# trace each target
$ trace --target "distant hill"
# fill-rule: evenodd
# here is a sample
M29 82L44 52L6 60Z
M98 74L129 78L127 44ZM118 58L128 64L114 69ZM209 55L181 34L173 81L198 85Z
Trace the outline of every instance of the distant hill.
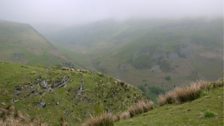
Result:
M222 26L223 19L209 19L197 18L195 19L191 19L169 20L168 19L130 20L122 22L118 22L111 20L107 20L80 26L71 27L52 34L48 38L52 39L55 44L73 52L76 56L81 58L75 60L76 63L81 64L90 69L94 69L121 79L133 84L139 85L139 87L146 87L147 91L145 92L150 94L180 85L184 85L192 81L203 79L204 80L215 80L222 77L223 59L223 31Z
M12 105L21 111L41 120L41 122L45 122L50 125L59 125L62 119L72 126L78 126L87 118L100 114L104 112L111 112L116 113L125 110L129 106L138 100L145 98L140 90L124 82L120 82L120 81L108 76L102 74L80 69L60 68L51 67L51 68L38 67L34 67L23 65L0 62L0 109ZM1 118L0 121L1 124Z
M221 20L204 21L196 20L191 20L189 21L181 21L162 23L157 26L153 26L153 28L147 28L148 25L144 26L143 23L138 23L143 25L141 30L136 30L139 32L129 35L137 37L134 39L129 39L130 42L107 53L103 53L103 55L98 54L97 58L93 59L94 67L102 71L113 75L128 82L136 84L161 85L165 87L168 86L177 86L183 84L190 83L188 82L202 79L205 80L215 80L222 77L223 60L223 51L222 24ZM130 37L124 37L127 39ZM119 44L115 45L119 47Z
M68 59L56 48L46 39L31 26L27 24L18 23L5 21L0 21L0 61L8 61L21 63L32 64L42 64L46 65L53 64L59 64L64 62L68 62Z

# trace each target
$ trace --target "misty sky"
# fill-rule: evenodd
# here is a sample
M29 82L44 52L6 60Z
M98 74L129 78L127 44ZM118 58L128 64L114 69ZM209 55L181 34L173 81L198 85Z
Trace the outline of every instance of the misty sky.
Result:
M118 20L122 20L130 18L172 18L176 17L180 18L187 17L207 17L222 16L223 8L223 0L0 0L0 19L7 20L29 23L44 23L67 24L83 23L86 22L100 20L108 18L113 18Z

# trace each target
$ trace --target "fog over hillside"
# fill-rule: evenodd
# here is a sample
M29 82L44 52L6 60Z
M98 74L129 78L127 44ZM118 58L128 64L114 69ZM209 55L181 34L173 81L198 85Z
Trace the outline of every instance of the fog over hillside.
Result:
M0 126L28 126L32 125L67 126L144 126L148 125L157 126L196 126L200 125L207 126L219 126L223 125L224 60L224 0L0 0Z
M8 20L27 23L32 24L49 24L66 25L81 24L94 21L111 18L117 20L125 20L131 18L172 18L195 17L213 17L222 16L223 6L223 0L171 0L167 1L161 0L116 0L111 1L99 0L42 0L21 0L17 1L11 0L0 0L0 19Z

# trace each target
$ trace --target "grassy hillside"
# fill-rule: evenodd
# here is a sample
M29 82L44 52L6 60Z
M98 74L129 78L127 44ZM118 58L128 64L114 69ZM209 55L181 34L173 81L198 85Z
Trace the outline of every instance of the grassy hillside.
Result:
M222 38L222 23L218 20L205 22L196 20L197 21L192 21L182 21L171 23L163 24L162 22L159 26L155 26L145 32L143 30L139 30L139 34L131 35L134 36L139 36L135 39L130 39L129 43L115 50L111 53L105 54L94 59L93 61L94 67L106 73L108 73L130 82L137 84L142 84L144 80L147 84L158 84L164 86L168 84L177 85L180 83L190 83L188 81L194 81L200 79L216 80L223 75L221 70L223 61L222 54L222 47L223 43ZM209 65L210 66L217 66L216 68L210 69Z
M130 20L122 22L118 22L110 20L103 21L81 26L71 27L48 37L53 40L55 44L59 45L70 51L71 56L77 64L81 64L87 68L97 70L125 81L139 86L140 88L145 87L143 91L149 96L156 95L174 87L187 84L192 81L199 80L216 80L222 76L223 60L223 32L222 25L223 19L208 19L199 18L193 19L170 20L166 19L162 20L157 19L145 20ZM81 57L81 61L78 57Z
M143 98L141 91L133 87L128 84L116 80L111 77L105 76L102 74L84 70L63 68L63 69L54 67L50 68L38 67L34 67L8 63L0 62L0 108L3 107L3 108L9 105L13 105L19 110L28 114L32 117L38 118L50 125L59 125L61 119L65 120L69 125L79 125L86 118L106 112L112 112L116 113L124 110L136 101Z
M29 25L27 24L16 23L14 22L0 21L0 60L3 61L8 61L21 63L32 64L43 64L47 65L54 64L59 64L64 62L68 62L68 59L57 49L51 44L45 38Z
M221 126L224 124L223 120L224 116L223 105L223 94L224 88L222 87L220 88L214 89L204 92L202 97L191 102L189 102L179 105L166 105L162 107L157 108L149 112L136 117L131 119L125 120L115 123L115 126L200 126Z

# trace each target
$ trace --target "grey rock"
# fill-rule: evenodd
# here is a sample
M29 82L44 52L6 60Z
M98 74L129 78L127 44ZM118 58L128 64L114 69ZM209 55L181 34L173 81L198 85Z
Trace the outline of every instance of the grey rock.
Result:
M48 84L47 81L43 80L40 84L41 87L47 89L48 88Z
M38 105L39 107L44 108L46 107L46 103L43 101L41 101Z
M17 96L18 96L22 93L21 92L20 90L15 90L15 93L13 93Z

